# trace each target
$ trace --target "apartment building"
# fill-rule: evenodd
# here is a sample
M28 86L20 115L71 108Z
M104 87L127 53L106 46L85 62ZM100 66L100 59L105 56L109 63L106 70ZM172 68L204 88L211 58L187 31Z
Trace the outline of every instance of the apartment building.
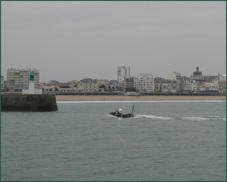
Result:
M109 83L110 89L115 90L117 90L118 85L118 81L116 80L110 80Z
M118 74L117 73L118 79L118 81L119 83L126 79L126 78L130 76L130 67L128 66L120 66L117 68Z
M175 80L166 79L162 80L162 86L161 84L162 89L162 93L176 93L177 91L177 81Z
M29 69L31 68L23 69L18 69L12 68L7 70L7 87L10 93L11 92L22 92L23 89L28 89L29 83L30 74L33 73L34 75L34 83L35 89L38 89L39 87L39 71L36 69Z
M108 89L110 84L109 81L110 80L101 79L97 79L98 86L100 86L104 85L106 89Z
M40 84L40 88L42 89L42 93L45 94L47 94L51 93L52 94L56 92L57 90L58 92L58 90L55 85L46 84L48 85L44 84Z
M212 82L204 81L203 83L202 81L202 85L201 83L199 89L200 93L202 91L217 91L218 93L219 89L219 85L218 82Z
M126 88L134 88L134 78L135 77L132 76L128 77L125 79L126 83Z
M126 80L122 80L119 84L120 87L124 89L126 88Z
M174 80L178 80L182 78L181 73L177 72L173 72L172 75L172 79Z
M226 81L224 80L218 80L217 82L218 88L220 93L226 93Z
M185 79L184 82L183 92L190 93L198 92L198 87L197 89L198 85L198 82L196 80L190 79Z
M136 76L134 79L134 87L138 90L140 91L138 92L154 92L154 78L152 74L145 73L141 73L141 74Z
M4 78L1 74L1 91L5 90L4 89Z
M86 92L90 93L88 92L92 93L100 91L99 90L99 88L97 80L95 78L94 80L90 78L86 78L84 79L79 81L78 86L77 84L77 88L78 92Z
M160 92L158 93L162 92L162 82L164 79L160 77L155 77L154 79L154 83L155 87L154 88L154 92Z
M59 85L59 81L55 80L49 80L47 84L50 85Z

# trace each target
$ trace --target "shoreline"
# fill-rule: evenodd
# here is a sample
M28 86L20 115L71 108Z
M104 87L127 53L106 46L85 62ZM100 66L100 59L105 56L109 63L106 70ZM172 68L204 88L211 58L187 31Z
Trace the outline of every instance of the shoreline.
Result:
M226 96L119 96L113 95L115 96L103 95L96 95L98 96L92 95L56 95L56 101L141 101L164 100L226 100Z

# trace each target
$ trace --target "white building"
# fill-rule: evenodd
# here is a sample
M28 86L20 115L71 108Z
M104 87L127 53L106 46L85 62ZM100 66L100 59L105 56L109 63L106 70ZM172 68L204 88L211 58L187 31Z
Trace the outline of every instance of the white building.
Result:
M110 84L109 85L109 80L101 79L97 79L98 86L103 86L104 85L106 89L108 89Z
M58 85L59 83L59 81L55 80L49 80L47 84L52 85Z
M23 89L28 89L29 85L29 81L30 75L32 72L34 75L34 83L35 89L38 89L39 85L39 71L35 69L16 69L12 68L7 70L7 86L9 90L9 92L22 92Z
M78 93L79 92L85 92L90 93L88 92L92 93L97 92L99 91L99 87L97 81L98 80L89 79L91 78L88 78L84 79L80 81L79 82L77 86Z
M56 92L63 93L73 93L77 92L77 88L75 82L73 81L75 83L65 82L59 82L58 85L57 84L55 88Z
M217 77L214 79L212 81L213 84L210 84L209 90L214 90L214 91L218 90L219 93L226 93L226 75L221 74L219 73ZM202 89L205 89L205 85L204 88Z
M162 82L164 79L160 77L155 77L154 79L154 83L155 87L154 88L154 92L160 92L158 93L162 92Z
M109 84L111 90L116 90L118 85L118 81L116 80L111 80L110 79Z
M181 75L181 73L177 72L173 72L172 75L172 79L174 80L178 80L182 78Z
M75 87L63 88L58 86L56 87L55 88L56 91L54 92L65 93L74 93L78 91L77 87Z
M2 75L1 76L1 91L5 90L4 89L4 79Z
M154 76L151 74L146 73L145 75L145 73L141 73L141 74L135 77L134 78L134 87L138 90L140 91L138 92L154 92Z
M128 66L121 66L117 68L118 72L118 81L119 83L126 79L126 78L130 76L130 67Z
M176 93L177 91L177 81L176 80L164 79L163 81L162 79L162 84L161 86L162 88L161 87L162 93Z
M216 84L218 85L218 89L220 93L226 93L226 81L224 80L218 80Z
M57 90L55 85L49 85L41 84L41 86L40 86L42 90L43 93L46 94L52 94L56 92L57 91L59 90Z
M219 91L219 83L217 82L211 82L206 81L202 82L202 83L199 88L199 91Z
M226 75L224 74L220 74L219 72L218 77L217 79L221 81L226 81Z
M183 92L189 93L198 92L198 90L197 85L198 85L196 81L197 80L190 79L186 79L184 83Z

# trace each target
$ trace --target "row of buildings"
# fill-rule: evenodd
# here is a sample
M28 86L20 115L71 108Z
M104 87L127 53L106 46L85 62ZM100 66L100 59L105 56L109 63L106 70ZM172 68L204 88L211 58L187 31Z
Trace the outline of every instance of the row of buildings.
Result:
M203 76L201 70L200 72L198 66L190 77L183 76L178 72L174 72L171 79L166 79L159 77L154 77L154 75L149 73L142 73L136 76L130 76L130 66L121 66L117 68L117 80L94 79L88 78L83 79L79 81L75 80L68 82L61 83L55 80L51 80L47 83L39 83L39 71L35 69L16 69L12 68L7 70L7 78L5 82L3 76L1 78L1 85L2 91L9 92L22 92L22 90L28 88L28 82L30 73L34 73L35 83L35 88L41 88L44 93L103 93L107 92L124 93L130 92L139 93L198 93L207 92L222 93L226 93L226 79L224 75L219 74L215 76Z

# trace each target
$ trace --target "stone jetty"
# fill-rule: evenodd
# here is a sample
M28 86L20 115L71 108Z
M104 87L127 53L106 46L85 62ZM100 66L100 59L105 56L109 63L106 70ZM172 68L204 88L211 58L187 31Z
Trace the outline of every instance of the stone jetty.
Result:
M1 94L1 111L57 111L58 109L56 102L56 98L54 94L30 94L12 93L5 93Z

